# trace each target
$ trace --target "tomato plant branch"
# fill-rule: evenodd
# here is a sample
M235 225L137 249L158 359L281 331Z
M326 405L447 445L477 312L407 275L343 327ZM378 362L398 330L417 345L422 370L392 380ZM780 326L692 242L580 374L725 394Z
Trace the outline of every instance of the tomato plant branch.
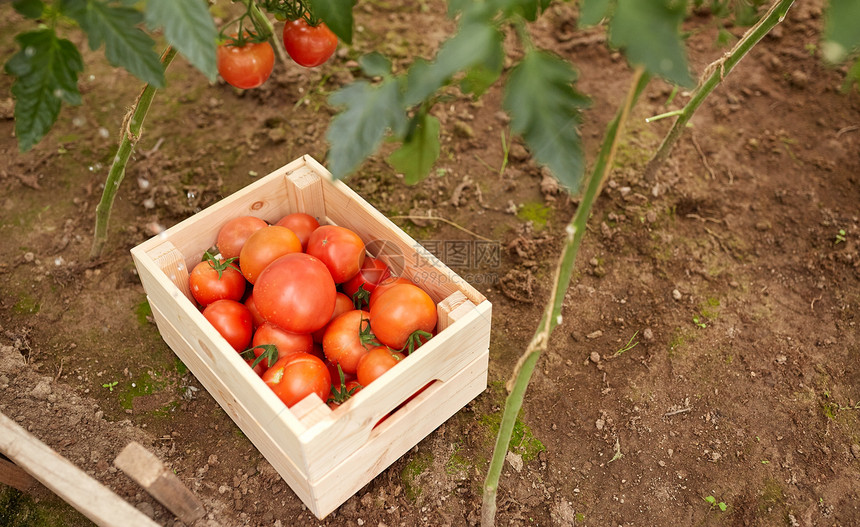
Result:
M794 0L776 0L765 14L755 25L750 28L728 53L708 66L693 93L689 102L679 111L678 116L672 127L665 137L659 148L647 165L644 173L646 180L653 180L657 172L665 161L675 144L682 134L691 118L702 103L751 49L774 27L784 19Z
M550 334L561 321L561 312L563 300L571 279L575 261L593 204L600 192L612 168L620 137L631 110L650 78L640 66L634 74L630 89L616 116L609 124L588 185L574 216L566 228L565 244L556 267L551 293L546 305L544 314L532 339L517 364L507 386L509 392L504 409L490 465L484 485L481 526L490 527L495 526L496 499L498 484L516 419L522 405L527 387L541 353L547 349Z
M90 258L94 259L100 256L107 240L108 226L112 206L120 184L124 178L126 166L135 146L140 138L143 122L158 89L148 82L143 89L137 99L133 108L126 117L122 126L122 133L119 146L112 165L105 182L102 197L96 208L96 219L93 243L90 253ZM174 58L177 52L174 47L168 46L162 55L160 60L165 71Z
M266 28L265 36L275 51L279 61L286 66L290 62L283 45L282 39L278 38L275 32L273 25L266 15L260 9L256 2L251 0L248 9L256 28Z

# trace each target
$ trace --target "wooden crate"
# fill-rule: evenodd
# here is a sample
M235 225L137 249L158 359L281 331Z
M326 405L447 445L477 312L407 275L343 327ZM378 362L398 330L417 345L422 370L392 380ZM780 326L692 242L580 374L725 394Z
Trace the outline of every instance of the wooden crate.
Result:
M161 336L316 516L324 518L486 388L491 314L491 302L340 181L333 181L327 169L306 155L132 249L132 255ZM251 214L272 223L291 212L306 212L321 222L349 227L363 238L371 255L379 257L393 269L422 287L437 302L439 318L436 336L388 372L333 412L314 393L289 410L205 319L192 300L188 284L189 271L213 245L220 227L231 218ZM396 412L375 427L376 422L396 408ZM429 387L403 405L410 397L430 383Z

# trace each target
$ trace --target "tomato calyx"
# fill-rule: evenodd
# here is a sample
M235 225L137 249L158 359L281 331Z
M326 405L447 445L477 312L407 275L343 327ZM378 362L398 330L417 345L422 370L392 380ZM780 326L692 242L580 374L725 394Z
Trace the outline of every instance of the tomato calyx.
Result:
M432 337L431 333L418 329L413 332L407 337L405 345L398 351L407 355L412 353Z
M227 268L232 268L237 271L241 272L237 266L232 263L238 258L234 257L220 261L210 252L206 251L203 256L201 261L207 262L218 274L219 281L222 277Z
M355 306L355 309L363 309L370 306L370 300L371 292L364 288L364 284L361 284L358 289L352 296L353 305Z
M362 318L360 323L359 332L359 337L361 345L366 349L370 349L372 347L383 346L381 344L371 330L370 320L367 318Z
M299 19L304 19L310 27L317 27L322 21L319 17L315 16L311 7L310 3L304 0L258 0L258 3L267 11L273 14L277 20L285 21L293 21Z
M266 367L268 368L274 365L278 359L278 351L276 346L272 344L261 344L240 352L240 355L243 359L248 360L255 359L251 366L253 369L265 359L267 359ZM256 356L255 349L261 349L264 351L258 356Z
M340 405L344 403L363 387L357 384L348 389L345 374L338 363L337 367L340 379L337 384L333 383L331 389L331 394L325 403L333 403Z

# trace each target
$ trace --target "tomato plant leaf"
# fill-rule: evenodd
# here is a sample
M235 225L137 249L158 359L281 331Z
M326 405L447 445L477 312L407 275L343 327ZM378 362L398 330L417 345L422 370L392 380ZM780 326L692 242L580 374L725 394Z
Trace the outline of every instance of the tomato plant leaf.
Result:
M28 151L46 135L58 117L62 102L77 105L81 103L81 97L77 84L78 73L83 71L83 60L76 46L68 40L58 38L53 29L48 28L19 34L14 38L22 50L10 58L4 68L7 73L16 78L11 90L16 100L14 113L15 119L15 128L20 150L24 152Z
M569 63L550 53L532 49L511 71L505 87L503 106L510 116L512 132L521 136L538 162L548 166L557 179L571 191L575 191L579 186L585 167L584 154L577 126L581 121L580 110L588 105L588 99L576 91L573 86L577 76Z
M498 59L498 52L503 36L491 23L465 22L459 29L457 33L443 44L433 62L416 60L407 75L407 85L405 99L407 105L413 105L428 98L458 72L468 69L477 64L487 64L491 69Z
M355 2L352 0L310 0L310 4L314 14L323 20L327 27L339 38L347 44L352 44L353 18L352 9ZM167 1L176 1L174 0L164 0Z
M580 6L579 26L582 27L593 26L599 24L607 15L610 9L610 0L583 0Z
M147 24L150 28L163 27L166 39L173 46L195 67L200 71L211 81L215 79L217 74L216 61L216 46L218 33L206 3L200 0L148 0L145 15Z
M693 80L689 71L684 47L679 30L686 11L686 2L677 2L670 0L617 0L617 5L610 23L609 38L612 46L624 49L628 59L632 64L641 65L650 73L682 86L693 86Z
M389 79L376 86L362 80L356 81L335 92L328 99L332 106L345 108L332 119L327 133L330 149L328 153L329 168L336 180L345 177L354 171L364 159L376 150L389 130L401 128L407 120L398 82L394 79Z
M846 59L851 52L860 48L860 3L856 0L830 0L825 16L825 25L823 33L823 41L822 49L825 60L836 65Z
M440 120L424 112L420 112L414 117L415 123L414 128L400 147L389 155L387 161L394 169L404 175L404 179L407 184L415 184L424 178L430 171L439 156L440 148L439 136L440 128Z
M484 60L470 68L460 82L460 89L465 93L469 93L477 98L483 95L498 79L503 71L505 55L502 40L497 40L497 45L490 48Z
M377 52L371 52L371 53L364 55L359 58L359 64L365 74L372 77L377 76L385 76L390 74L392 65L390 60L383 55Z
M525 18L530 21L535 21L538 17L550 4L550 0L492 0L489 4L494 8L501 10L505 16L509 16L516 14Z
M40 0L13 0L12 4L14 9L21 15L31 19L37 19L42 15L44 8L44 3Z
M143 20L143 14L136 9L110 5L105 2L94 0L64 0L63 5L63 12L76 20L87 34L90 48L95 51L105 44L105 55L111 65L122 67L145 82L161 89L165 84L163 68L158 54L153 48L155 43L153 39L136 26Z

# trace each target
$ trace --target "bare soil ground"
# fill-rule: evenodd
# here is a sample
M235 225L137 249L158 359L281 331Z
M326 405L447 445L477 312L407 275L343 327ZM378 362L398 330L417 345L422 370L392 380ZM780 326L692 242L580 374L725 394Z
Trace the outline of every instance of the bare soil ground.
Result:
M757 47L705 104L655 182L642 179L642 169L670 123L645 123L643 118L680 107L688 97L655 80L637 108L612 178L598 201L565 302L564 318L532 380L502 480L498 525L627 525L847 526L860 524L860 254L860 96L839 92L845 71L824 67L817 47L822 15L819 2L799 2L776 32ZM66 108L52 134L30 153L20 154L14 139L9 76L0 80L0 410L163 525L178 525L170 514L111 464L128 441L137 439L163 459L205 503L210 513L198 525L466 526L478 523L482 484L505 394L503 385L537 324L565 225L576 208L515 141L502 174L504 116L495 90L478 103L459 97L433 110L443 123L443 149L436 173L416 187L406 186L377 155L346 182L380 210L393 217L434 213L501 244L501 260L496 267L439 253L495 304L488 390L322 521L316 520L159 337L128 251L147 238L303 154L325 159L329 93L358 74L357 53L380 49L401 66L415 56L429 57L453 27L442 2L428 0L417 9L396 3L358 3L355 48L342 48L335 60L314 71L280 64L271 80L259 90L239 93L222 83L210 84L181 59L170 66L167 89L159 93L114 208L109 248L98 262L88 260L94 212L124 114L140 83L109 67L100 55L87 51L83 106ZM582 130L588 152L593 152L630 79L629 67L595 32L575 32L576 10L557 2L533 29L538 43L575 62L581 73L580 88L594 99ZM30 497L0 488L0 523L7 525L88 525L87 521L49 494ZM716 20L701 13L687 20L693 70L698 72L722 54ZM405 231L441 252L445 241L471 243L475 238L446 224L398 218ZM0 57L17 51L11 37L25 22L1 5ZM68 35L86 49L81 33L69 30Z

